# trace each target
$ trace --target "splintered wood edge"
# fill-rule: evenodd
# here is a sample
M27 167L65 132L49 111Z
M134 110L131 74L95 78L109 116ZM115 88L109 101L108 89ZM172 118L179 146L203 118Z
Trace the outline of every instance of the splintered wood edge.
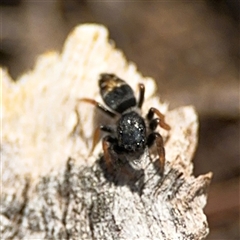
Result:
M27 191L29 178L33 186L38 183L43 176L54 173L65 167L66 161L69 157L76 159L76 164L92 166L102 151L100 143L96 148L93 154L89 157L92 134L99 120L93 107L88 105L80 106L75 102L82 97L88 97L101 101L98 91L97 81L100 73L107 72L116 74L130 84L135 91L137 91L137 85L141 82L145 84L146 90L146 98L143 108L144 115L150 107L154 106L166 115L166 120L172 128L169 132L159 129L165 140L166 158L165 170L167 175L173 168L183 173L186 178L192 178L193 165L191 161L197 145L198 133L198 120L194 108L188 105L168 112L168 104L160 102L159 98L156 94L156 85L154 80L143 76L136 70L136 66L132 63L128 63L121 51L115 49L113 42L109 43L108 32L105 27L93 24L85 24L79 26L71 33L66 42L62 53L50 52L39 57L33 70L20 77L17 82L13 82L6 69L1 69L1 85L4 90L2 94L2 119L4 126L2 137L2 166L4 170L2 178L4 196L15 196L15 200L6 200L5 205L14 204L16 200L25 201L22 193ZM204 181L209 183L211 178L210 173L202 178L201 185ZM205 205L201 199L200 209Z

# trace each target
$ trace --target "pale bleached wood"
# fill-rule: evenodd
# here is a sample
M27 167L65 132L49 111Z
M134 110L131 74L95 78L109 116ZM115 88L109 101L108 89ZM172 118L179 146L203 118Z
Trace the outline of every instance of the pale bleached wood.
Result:
M67 40L62 53L50 52L39 57L34 69L20 77L17 82L13 82L5 69L1 69L2 93L2 132L1 155L2 159L1 230L2 239L204 239L209 231L206 217L203 212L206 201L206 192L211 179L211 173L196 177L192 175L193 165L192 160L197 144L198 119L192 106L183 107L169 111L167 103L161 103L156 93L156 86L153 79L144 77L137 71L135 65L126 61L122 53L114 47L113 43L109 43L107 30L102 25L86 24L78 27L72 32ZM166 154L166 163L163 177L159 174L155 153L144 155L138 165L120 166L113 172L107 171L101 158L101 144L98 144L93 154L89 155L93 130L98 124L109 121L91 106L84 103L76 104L79 97L88 97L100 100L97 81L101 72L112 72L125 79L137 93L137 83L144 82L146 89L146 98L143 108L143 115L152 105L164 113L171 128L169 132L159 129L164 138ZM135 169L130 176L126 171Z

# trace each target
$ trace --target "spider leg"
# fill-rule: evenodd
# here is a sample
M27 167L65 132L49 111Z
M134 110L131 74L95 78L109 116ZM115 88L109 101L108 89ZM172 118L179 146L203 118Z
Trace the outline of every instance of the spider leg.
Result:
M160 172L162 175L164 171L165 159L165 151L164 147L163 140L162 136L158 133L156 132L151 133L148 137L147 142L148 147L151 147L155 141L157 149L157 150L159 157L160 168Z
M144 101L145 88L144 84L141 84L140 82L139 87L139 95L138 104L138 108L142 109L141 108Z
M99 127L95 129L93 137L93 142L92 147L90 153L91 154L94 150L98 142L100 135L100 131L104 131L109 133L113 133L114 131L110 126L100 125Z
M152 120L149 122L149 128L152 130L150 131L154 131L160 123L160 119L158 118L156 118Z
M105 136L102 141L102 146L104 155L104 159L106 163L107 168L110 172L112 170L112 166L113 162L110 152L110 149L109 149L111 145L112 144L114 139L113 138L109 136Z
M154 114L156 114L158 116L159 120L158 125L159 123L159 126L166 130L170 130L171 128L165 121L165 116L157 109L152 107L151 109L150 107L148 114L147 113L147 118L150 122L153 118Z
M81 101L89 103L94 105L100 110L104 113L111 117L112 118L113 118L117 115L116 114L112 112L103 106L103 105L96 101L92 99L86 98L81 98L77 100L80 101Z

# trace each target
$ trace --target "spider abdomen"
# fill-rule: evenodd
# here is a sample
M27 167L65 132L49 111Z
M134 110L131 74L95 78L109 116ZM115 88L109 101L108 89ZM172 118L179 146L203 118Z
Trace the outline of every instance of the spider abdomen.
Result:
M136 106L136 99L134 95L134 93L132 89L126 82L112 74L102 74L99 82L100 92L104 102L109 108L119 113L122 113L128 109Z

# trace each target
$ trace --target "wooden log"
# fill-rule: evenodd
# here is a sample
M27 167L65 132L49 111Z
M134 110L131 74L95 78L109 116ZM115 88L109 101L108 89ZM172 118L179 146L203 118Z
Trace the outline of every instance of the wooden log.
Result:
M192 175L193 166L192 159L197 145L198 133L198 119L193 107L188 106L168 111L168 103L162 103L156 93L156 86L154 80L140 74L133 63L127 62L121 51L115 49L114 44L108 40L108 33L104 26L92 24L79 25L72 33L67 40L62 53L50 52L39 57L34 69L26 73L14 82L8 74L6 69L1 69L2 93L2 133L1 154L2 158L1 231L2 239L198 239L204 239L209 231L206 217L202 209L206 206L207 188L211 180L211 173L196 177ZM90 154L93 133L98 124L110 122L90 104L79 103L77 99L84 97L92 98L101 102L97 80L102 72L114 73L128 82L136 93L138 83L145 83L146 95L143 107L144 116L150 107L155 107L165 114L167 123L171 126L171 131L157 129L163 137L165 145L166 159L164 174L160 175L155 151L143 155L136 166L119 165L111 173L105 166L102 156L101 143L97 145L94 152Z

